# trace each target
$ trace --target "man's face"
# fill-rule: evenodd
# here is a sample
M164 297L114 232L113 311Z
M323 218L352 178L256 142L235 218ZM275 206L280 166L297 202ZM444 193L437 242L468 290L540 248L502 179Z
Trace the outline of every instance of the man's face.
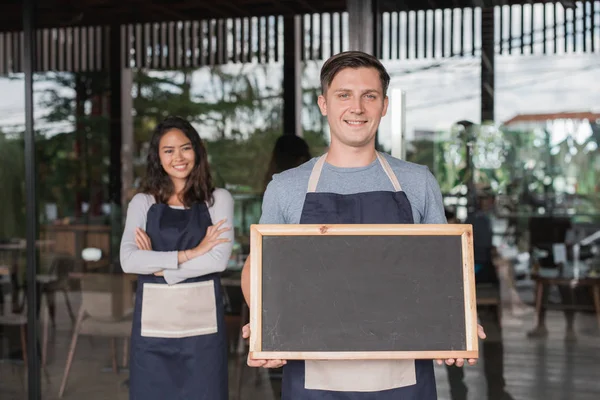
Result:
M346 146L357 148L374 144L375 135L381 119L387 113L388 99L384 94L379 72L374 68L366 68L348 68L341 70L335 77L324 95L319 96L318 102L322 115L326 116L330 127L332 146L336 141Z

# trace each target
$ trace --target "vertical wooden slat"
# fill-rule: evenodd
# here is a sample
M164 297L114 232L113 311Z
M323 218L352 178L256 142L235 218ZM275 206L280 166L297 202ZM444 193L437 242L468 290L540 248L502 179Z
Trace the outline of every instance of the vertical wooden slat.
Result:
M318 14L319 26L319 41L318 56L319 60L323 60L324 58L324 35L324 14Z
M431 12L432 19L432 23L431 32L432 30L431 44L432 52L431 50L432 58L436 58L437 57L436 46L437 22L437 18L436 16L438 12L438 10L434 9Z
M421 56L419 51L420 47L419 42L419 11L415 11L414 14L414 21L415 21L413 29L414 41L414 53L415 59L417 59Z
M496 9L498 9L499 17L499 54L503 54L504 50L504 7L505 6L501 5ZM473 30L474 28L474 17L473 19ZM474 14L474 8L473 10L473 16ZM473 36L472 35L474 41L474 34ZM474 44L473 47L474 49Z
M35 65L34 67L36 72L42 71L42 65L43 59L42 54L43 44L42 40L43 34L42 36L43 30L41 29L37 29L35 35L36 33L36 56ZM4 53L0 53L0 57L1 55L5 61L7 57L4 57ZM2 37L2 42L4 42L4 37Z
M205 40L207 33L209 22L208 20L201 20L199 24L199 32L198 36L199 44L199 53L198 62L199 66L203 66L207 65L205 56L207 55L208 44Z
M582 49L585 54L587 51L587 38L588 34L587 27L587 1L585 1L579 4L583 5L582 6L582 14L581 12L582 20Z
M65 28L60 28L58 29L57 30L57 40L58 44L57 51L57 70L60 71L65 71L64 61L65 51L65 43L64 38Z
M165 24L161 22L157 24L157 40L156 44L157 48L158 63L155 68L161 69L165 69L166 56L165 52L166 52L165 46L166 38L166 28Z
M476 26L478 26L476 8L471 6L471 41L472 39L471 54L472 56L476 56L477 51L476 46ZM500 22L500 33L499 35L500 51L502 51L504 41L503 38L502 27L502 23ZM501 5L498 9L500 16L500 20L502 22L503 14L503 8Z
M57 54L57 50L54 32L55 34L55 30L55 28L48 29L48 48L49 46L48 53L49 57L48 58L48 71L55 71L56 69L55 62Z
M176 52L174 39L175 39L175 22L167 22L167 39L166 43L167 49L167 68L171 69L172 68L176 68Z
M18 50L19 70L24 71L24 69L25 45L24 47L25 36L23 31L20 31L18 37Z
M190 55L191 53L191 39L192 35L191 28L191 21L182 21L180 23L178 37L179 46L178 49L179 53L180 65L184 68L189 68L191 65Z
M272 41L272 16L267 16L265 21L266 25L265 34L265 62L268 63L272 61L271 51Z
M86 55L87 71L95 71L95 50L94 46L95 40L95 31L94 27L86 27L87 35L85 43L86 47Z
M554 54L558 54L558 45L557 36L558 28L557 30L558 25L557 18L557 5L556 3L552 3L553 15L553 34L554 50Z
M520 4L520 33L519 31L520 37L520 54L524 54L525 43L524 42L524 6Z
M214 49L213 36L213 25L214 21L212 20L207 20L207 30L206 32L207 44L206 48L207 52L207 65L214 65L214 52L213 47Z
M315 27L314 16L313 14L309 14L309 29L310 27L309 33L308 52L307 59L309 60L313 60L314 50Z
M587 48L588 30L587 26L588 6L589 1L585 1L581 3L583 7L582 19L583 19L582 23L583 33L583 52L587 54Z
M232 44L233 62L235 63L239 62L239 53L238 55L239 50L238 41L240 36L239 27L239 18L234 18L232 22L233 41Z
M153 50L152 60L151 63L150 68L154 69L158 69L160 67L161 59L160 61L162 51L160 47L161 39L160 40L161 34L161 30L160 23L153 23L151 27L151 46Z
M7 61L6 62L6 69L8 73L13 72L12 48L12 33L6 33L4 37L5 39L5 57Z
M261 65L264 61L264 56L263 43L265 36L264 28L265 18L263 17L258 17L256 20L256 58Z
M66 48L65 55L65 71L74 71L73 60L73 30L71 27L67 27L65 34L65 44ZM38 40L38 48L40 45L42 41ZM41 49L39 49L37 54L40 54Z
M452 57L455 55L454 42L455 21L456 8L452 8L451 10L450 19L450 57Z
M182 21L179 22L177 38L178 46L179 64L181 68L185 68L189 67L187 55L190 47L189 40L190 36L189 31L190 21Z
M6 34L0 33L0 75L7 75L7 69L5 68L5 64L7 59L4 52L4 35Z
M531 14L530 15L530 54L534 54L534 41L535 21L535 6L534 4L530 4L529 6Z
M87 28L85 27L81 27L80 30L80 40L79 44L80 50L80 63L81 71L83 72L88 71L87 54L88 51L87 46Z
M185 63L186 67L190 68L193 67L194 61L194 57L195 47L193 43L194 36L195 38L194 25L195 21L187 21L187 28L184 35L186 39L185 42L185 47L184 56L186 61Z
M280 58L280 43L279 38L280 32L280 28L283 24L280 24L280 20L281 16L277 15L274 18L274 60L275 62L279 62ZM330 43L333 43L333 38L331 38L332 42Z
M224 43L225 39L223 36L223 26L226 22L221 18L216 21L215 30L215 34L216 44L215 48L216 52L216 57L215 57L217 64L222 65L225 63L225 58L223 57L225 45Z
M95 27L87 27L87 35L88 35L86 43L87 49L87 55L88 71L92 71L96 70L95 65L95 51L94 47L95 39Z
M125 68L131 68L133 61L131 53L132 40L131 38L133 34L133 26L128 24L120 27L121 28L115 27L120 30L121 54L116 53L122 60L120 64ZM110 57L113 57L114 50L110 49L114 45L112 44L111 33L109 29L106 38L107 42L106 49L111 52L109 57L107 61L107 68L111 68L111 61Z
M595 0L591 0L593 1L590 1L590 11L591 21L590 22L591 40L590 44L591 52L594 53L595 52L596 44L596 38L595 19L596 14L595 11Z
M577 53L577 47L578 49L577 42L577 11L579 8L577 4L575 4L575 7L571 9L572 22L573 30L573 53Z
M509 32L508 39L508 55L512 54L513 40L513 6L509 4L509 16L508 14L509 20L509 25L508 34Z
M229 51L228 40L228 20L226 19L222 19L220 34L221 36L221 53L222 63L225 64L228 62L228 55Z
M446 27L446 9L442 9L444 10L441 10L441 18L442 16L441 23L441 54L443 58L446 57Z
M241 20L240 41L240 62L245 63L246 61L246 51L247 39L246 22L246 18L242 18Z
M430 14L430 10L424 10L423 15L424 15L423 20L423 56L424 58L428 58L428 43L429 25L428 21Z
M142 68L143 63L142 42L143 30L143 26L139 23L132 26L132 38L131 46L134 50L135 68Z
M341 42L340 40L341 47L340 51L345 51L350 48L349 47L349 33L348 28L349 16L347 12L343 12L340 17L341 22L340 23L340 32Z
M247 43L248 47L247 52L247 58L246 62L252 62L253 58L253 51L254 29L254 19L250 16L248 19L248 38Z
M152 49L152 56L151 61L149 67L154 69L159 67L160 63L160 50L159 46L160 40L160 27L158 23L151 23L151 41L150 46Z
M410 48L411 50L410 41L410 36L411 26L410 22L412 11L407 11L406 14L405 36L406 54L406 59L410 59Z
M563 8L563 15L564 21L563 19L564 39L564 52L568 54L568 14L567 9L564 5Z
M13 67L13 71L16 72L21 72L19 56L18 49L18 32L12 32L11 37L11 56Z
M397 17L397 22L395 31L396 35L396 46L397 58L398 60L402 59L401 50L401 41L402 37L401 32L402 26L401 21L401 17L402 13L399 11L395 12L395 13Z
M190 58L190 63L191 67L198 67L199 65L198 58L199 60L199 50L198 52L199 44L198 38L199 34L199 21L192 21L190 28L191 29L190 36L191 49Z
M335 38L334 33L334 16L333 12L328 14L329 20L329 28L328 26L329 34L329 52L328 57L330 57L334 55L334 42Z
M214 23L213 31L214 47L213 46L214 58L213 65L222 65L222 54L221 47L222 49L221 31L222 19L216 19Z
M142 63L141 68L147 68L150 59L152 55L152 46L148 45L151 41L150 39L150 35L151 24L145 23L142 26L142 33L141 40L142 55L141 53Z
M388 50L387 48L388 54L388 58L390 59L394 59L393 52L394 45L393 38L394 26L393 21L393 17L395 13L391 12L390 12L386 14L389 16L388 23ZM381 42L383 47L383 38L382 38ZM382 30L383 32L383 28L382 26ZM383 22L383 17L382 20Z
M6 68L8 73L14 72L13 66L12 53L12 33L6 33L5 36L5 49L6 61Z
M78 73L81 69L80 62L80 55L81 53L79 44L80 40L80 36L79 27L74 27L72 33L72 40L73 38L72 47L73 51L72 52L73 70Z
M461 57L465 55L464 37L465 31L465 26L464 28L465 22L465 10L463 9L458 9L458 12L460 16L460 53Z
M305 15L301 15L299 19L300 19L300 26L301 24L300 31L300 56L302 61L306 60L306 20L307 16Z
M542 4L543 10L542 15L543 13L542 20L543 18L542 29L542 40L543 44L542 49L543 54L546 55L547 53L547 35L546 31L547 27L547 4L543 3L545 4Z
M43 48L43 64L42 71L46 72L50 70L50 39L49 30L44 28L43 33L43 42L42 40Z
M95 50L96 60L97 70L101 71L102 69L103 71L102 58L102 52L103 34L103 30L101 26L97 26L99 27L96 27L96 37Z
M180 25L183 22L179 21L175 21L170 24L170 28L171 36L169 44L170 57L171 63L171 68L179 69L183 67L183 63L181 62L180 45L179 35L181 31Z

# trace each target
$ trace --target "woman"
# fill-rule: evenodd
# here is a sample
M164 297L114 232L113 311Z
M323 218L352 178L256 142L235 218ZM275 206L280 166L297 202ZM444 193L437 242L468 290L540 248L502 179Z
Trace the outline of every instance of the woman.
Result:
M276 142L273 149L271 159L265 177L264 181L263 194L273 175L280 173L289 169L294 168L308 161L312 158L307 142L303 138L290 134L286 134L279 137Z
M141 192L135 195L129 204L120 253L122 269L127 273L139 274L132 329L130 373L130 400L192 399L225 400L228 396L227 361L227 348L219 273L225 269L232 250L233 232L229 223L233 220L233 199L226 190L213 187L205 148L196 130L182 118L170 117L157 126L151 140L147 161L147 173Z

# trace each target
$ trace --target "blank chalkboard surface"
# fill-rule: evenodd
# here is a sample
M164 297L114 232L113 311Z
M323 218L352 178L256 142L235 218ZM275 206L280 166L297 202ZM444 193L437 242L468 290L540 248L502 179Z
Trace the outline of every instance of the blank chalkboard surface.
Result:
M251 351L255 358L310 359L464 358L477 358L476 320L471 225L253 225L251 241Z

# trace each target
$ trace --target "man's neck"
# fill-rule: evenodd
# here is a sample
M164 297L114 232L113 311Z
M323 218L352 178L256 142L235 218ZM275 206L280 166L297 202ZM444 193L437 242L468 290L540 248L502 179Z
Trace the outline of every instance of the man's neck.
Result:
M358 148L341 145L343 144L332 143L329 149L326 161L331 165L342 168L352 168L368 166L370 164L377 158L376 151L374 146L367 146Z

